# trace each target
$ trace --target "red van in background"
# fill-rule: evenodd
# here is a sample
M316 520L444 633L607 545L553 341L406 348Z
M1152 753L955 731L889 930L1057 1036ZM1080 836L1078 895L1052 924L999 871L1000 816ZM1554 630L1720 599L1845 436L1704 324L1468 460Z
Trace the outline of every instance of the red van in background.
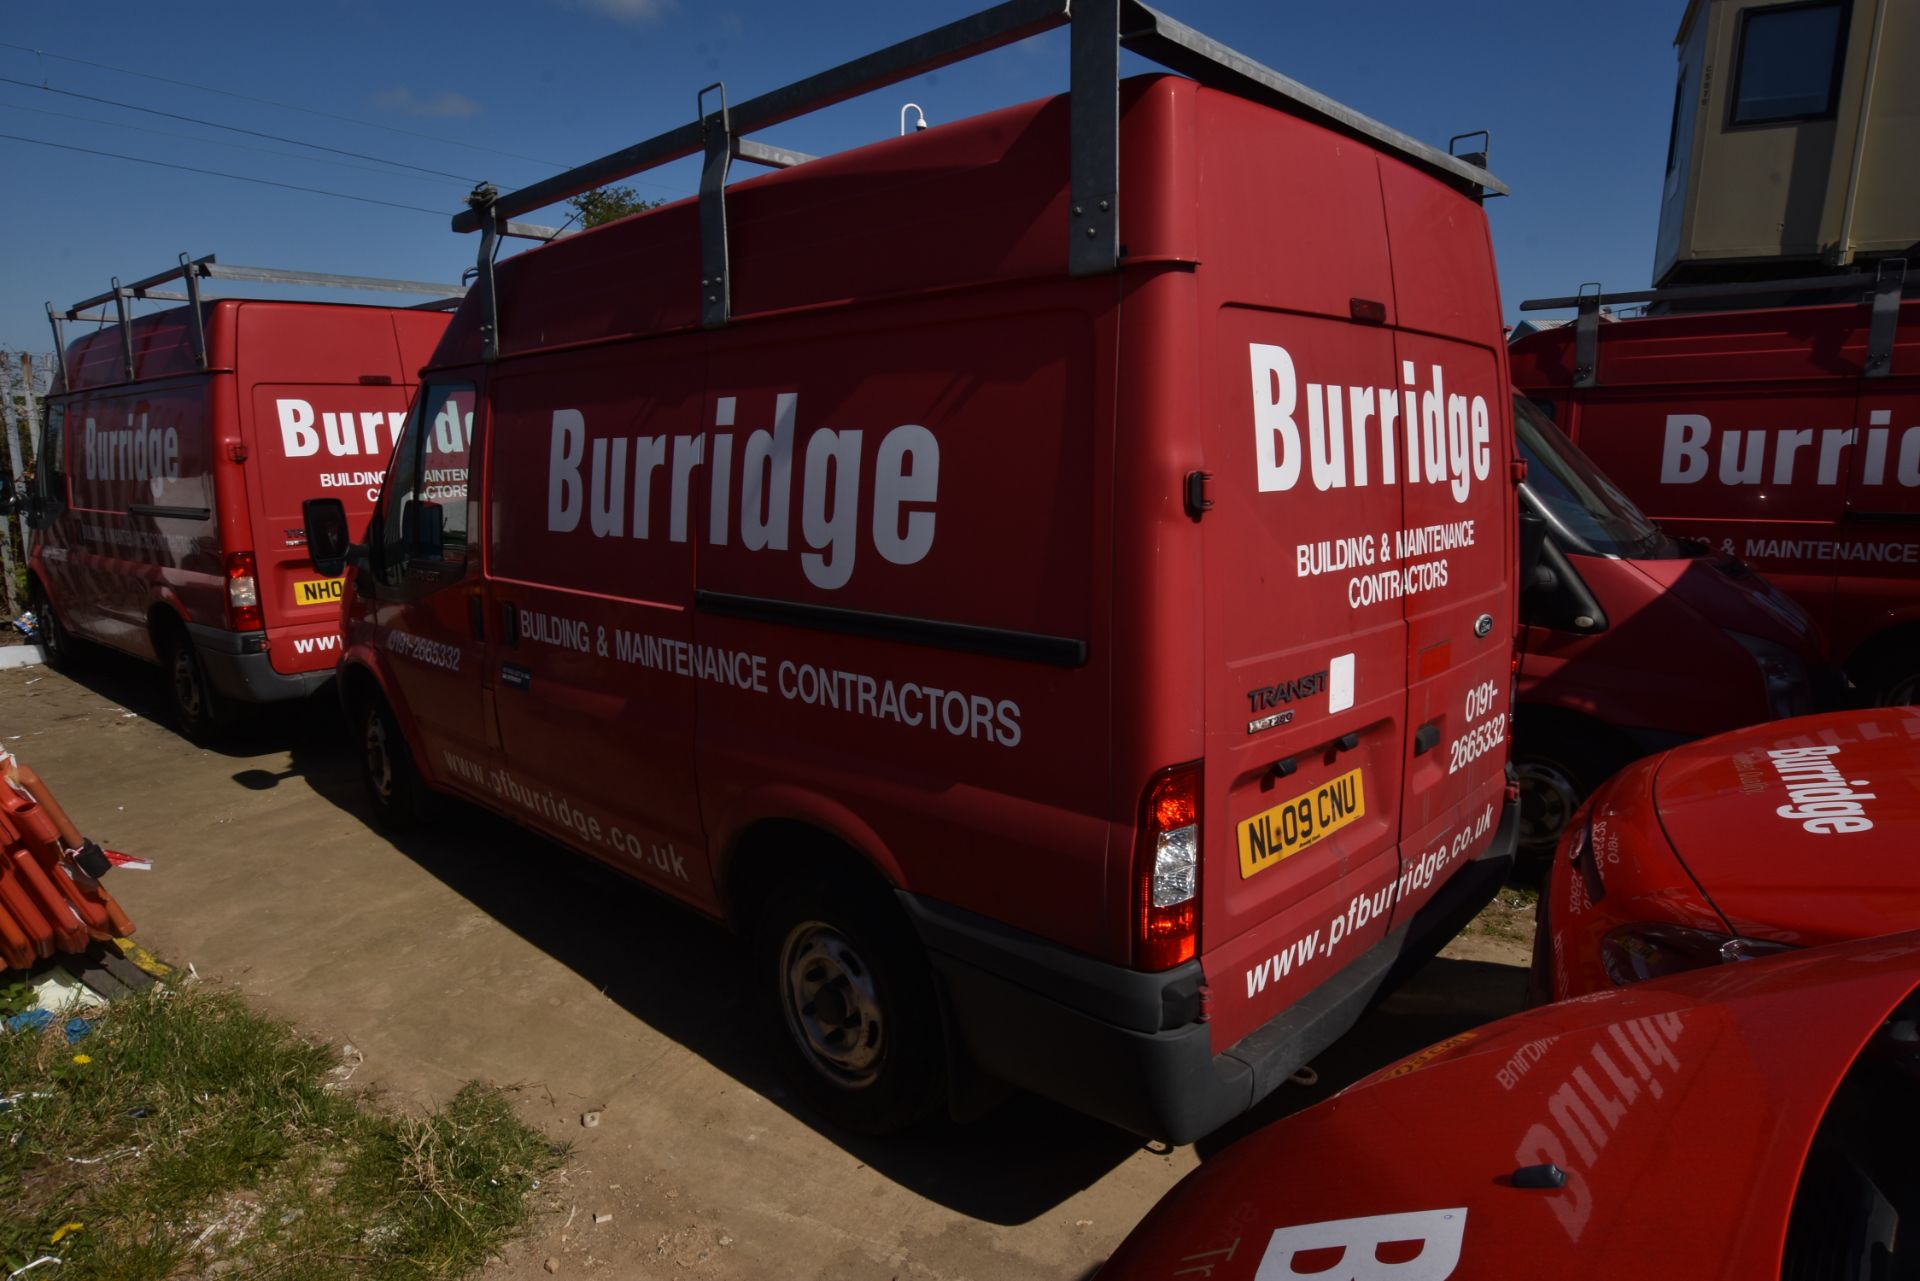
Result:
M1898 705L1920 698L1920 300L1900 301L1904 264L1830 280L1773 281L1531 301L1522 309L1580 306L1577 322L1524 335L1509 350L1515 383L1662 528L1754 566L1799 603L1826 634L1834 658L1869 702ZM1599 317L1602 303L1727 304L1835 294L1868 297L1867 303L1827 303L1657 315L1608 322Z
M1737 559L1671 537L1649 519L1525 397L1515 396L1516 448L1529 467L1521 488L1522 520L1543 525L1542 556L1522 591L1523 652L1517 689L1513 754L1522 789L1521 848L1528 855L1547 856L1581 801L1617 770L1637 757L1707 734L1809 712L1831 688L1823 639L1797 604Z
M413 392L414 378L449 322L443 311L311 302L199 299L199 280L221 278L458 296L459 288L227 266L183 257L181 267L52 314L60 361L56 386L46 399L41 448L30 500L29 592L50 660L64 661L74 641L99 643L160 665L178 726L190 739L205 740L237 706L303 697L329 679L340 652L339 585L315 573L305 550L300 503L322 488L362 517L370 513ZM188 284L188 306L131 318L127 300L170 296L156 287L179 279ZM85 309L118 300L110 325L65 346L61 322L88 319Z
M1484 729L1507 714L1516 612L1511 404L1481 169L1342 110L1144 8L1074 5L1073 92L814 160L746 138L748 131L1068 21L1059 7L1006 5L675 130L506 198L484 187L455 227L482 231L477 281L424 376L363 548L336 502L309 503L308 541L323 569L351 562L341 680L377 812L404 821L426 789L462 796L601 859L753 938L752 983L803 1093L843 1126L897 1130L937 1110L975 1069L1147 1134L1185 1142L1245 1110L1348 1028L1394 973L1440 946L1498 887L1513 839L1504 739ZM704 147L702 194L494 262L495 235L533 209ZM1199 77L1116 78L1119 43ZM783 172L725 186L728 158L760 158Z

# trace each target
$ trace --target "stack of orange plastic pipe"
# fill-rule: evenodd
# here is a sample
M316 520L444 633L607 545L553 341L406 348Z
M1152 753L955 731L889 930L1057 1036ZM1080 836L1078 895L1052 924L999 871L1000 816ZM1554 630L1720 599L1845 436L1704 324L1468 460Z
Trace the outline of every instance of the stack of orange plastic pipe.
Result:
M126 936L135 928L113 898L80 863L87 844L40 776L9 754L0 751L0 958L1 968L31 969L38 961L57 954L85 952L92 942ZM97 868L105 864L96 845L91 861Z

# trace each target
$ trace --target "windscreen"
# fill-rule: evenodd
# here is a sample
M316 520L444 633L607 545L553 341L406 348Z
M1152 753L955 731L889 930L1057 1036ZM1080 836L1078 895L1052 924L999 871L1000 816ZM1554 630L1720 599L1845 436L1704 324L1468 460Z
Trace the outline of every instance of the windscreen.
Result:
M1529 466L1523 491L1563 537L1573 543L1573 549L1599 555L1641 559L1657 552L1667 541L1658 528L1526 398L1516 395L1514 420L1519 453Z

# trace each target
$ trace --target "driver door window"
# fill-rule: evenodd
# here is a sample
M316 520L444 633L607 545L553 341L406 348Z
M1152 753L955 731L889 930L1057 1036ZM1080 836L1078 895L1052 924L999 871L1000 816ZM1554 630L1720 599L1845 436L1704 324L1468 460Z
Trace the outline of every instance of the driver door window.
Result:
M388 587L452 581L464 575L468 551L468 491L475 391L464 383L423 387L416 400L385 481L379 533L379 577Z

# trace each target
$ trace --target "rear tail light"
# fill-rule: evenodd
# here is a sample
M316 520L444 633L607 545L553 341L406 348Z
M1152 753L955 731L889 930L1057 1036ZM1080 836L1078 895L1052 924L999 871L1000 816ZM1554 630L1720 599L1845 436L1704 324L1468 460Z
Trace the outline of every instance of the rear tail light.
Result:
M252 552L232 552L225 559L225 574L227 593L227 618L229 629L235 631L259 631L264 626L259 597L255 557Z
M1135 968L1153 971L1169 969L1193 958L1197 951L1201 767L1198 762L1169 768L1156 775L1145 790L1135 858L1136 907L1134 957Z

